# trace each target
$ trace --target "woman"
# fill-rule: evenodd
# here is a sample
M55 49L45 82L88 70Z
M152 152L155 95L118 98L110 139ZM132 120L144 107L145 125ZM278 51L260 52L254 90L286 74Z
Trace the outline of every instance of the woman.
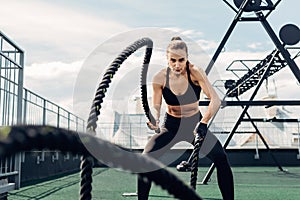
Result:
M234 199L233 177L231 169L228 162L226 154L220 143L213 134L207 131L207 124L212 117L218 111L220 104L220 99L210 83L205 73L202 69L197 68L188 61L188 49L186 43L182 41L180 37L173 37L167 48L167 53L168 67L158 72L153 79L153 98L154 116L156 120L156 124L152 124L148 121L148 127L153 130L159 129L159 125L160 111L163 97L167 105L165 119L159 133L152 136L142 153L157 159L175 144L181 141L186 141L192 143L194 138L194 134L199 134L200 139L205 139L201 148L200 153L205 155L214 162L217 169L217 177L220 190L224 200L230 200ZM151 183L138 175L138 200L144 200L148 199ZM198 105L201 89L210 100L207 110L203 116L200 112Z

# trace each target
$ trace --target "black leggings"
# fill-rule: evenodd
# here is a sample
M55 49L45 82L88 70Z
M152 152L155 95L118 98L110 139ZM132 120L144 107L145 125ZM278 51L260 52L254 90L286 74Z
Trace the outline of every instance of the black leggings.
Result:
M186 141L192 144L194 139L193 131L196 125L202 117L200 112L190 117L184 118L177 118L172 116L168 114L165 115L165 120L160 133L153 135L147 144L142 154L146 154L156 159L157 159L161 156L166 152L170 150L172 146L181 141ZM207 135L204 141L200 150L200 156L207 156L215 165L217 169L217 174L218 184L224 200L233 200L234 196L233 175L228 161L227 156L221 144L218 140L212 133L208 131ZM138 200L147 200L151 186L151 182L144 179L140 176L138 176Z

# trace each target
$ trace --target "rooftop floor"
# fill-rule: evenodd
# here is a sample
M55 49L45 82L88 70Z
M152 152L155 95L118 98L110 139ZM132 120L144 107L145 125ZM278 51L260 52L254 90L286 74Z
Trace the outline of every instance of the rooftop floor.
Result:
M298 167L284 167L288 172L281 172L275 167L233 167L235 186L235 199L240 200L275 200L279 199L292 200L299 199L300 183L300 166ZM79 199L80 177L80 173L76 173L58 178L45 181L22 187L21 189L10 192L8 196L9 200L30 200L34 199L53 200L58 200ZM135 192L136 188L136 175L116 169L106 168L94 168L93 173L93 180L92 199L119 200L134 200L138 198L134 197L122 197L123 192ZM197 185L197 192L202 198L210 200L222 200L216 180L216 173L214 172L208 185ZM159 187L153 184L150 194L150 200L174 199L173 197ZM188 184L190 177L190 172L177 172L175 168L167 168ZM200 167L198 173L198 181L201 182L202 178L209 169L205 167Z

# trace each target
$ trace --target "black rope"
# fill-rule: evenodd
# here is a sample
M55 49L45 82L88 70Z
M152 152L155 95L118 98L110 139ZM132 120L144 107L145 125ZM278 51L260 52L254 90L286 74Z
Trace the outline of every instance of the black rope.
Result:
M103 76L102 80L99 85L96 91L95 97L93 101L92 105L88 119L87 126L87 131L92 134L94 134L97 127L97 121L100 114L101 105L102 103L110 83L111 83L112 79L116 72L124 61L132 54L136 51L144 46L147 46L145 55L142 69L147 68L150 61L152 51L153 43L151 39L147 38L143 38L138 40L129 46L118 55L110 65ZM81 182L81 190L80 192L81 196L81 200L91 200L91 189L86 189L92 187L92 174L93 160L88 158L83 157L81 162L81 178L86 180Z
M130 153L123 150L119 147L102 139L92 136L92 135L49 126L43 126L26 125L20 126L2 127L0 130L0 158L4 158L21 151L29 151L34 149L39 150L49 149L50 150L59 150L63 152L70 152L74 154L81 154L87 157L91 156L89 151L86 148L86 146L92 146L96 147L102 162L107 163L111 162L113 167L121 168L127 171L134 172L140 169L148 170L155 169L161 169L156 172L145 174L145 177L149 179L166 190L176 198L190 200L190 199L201 200L195 191L169 171L165 169L163 165L157 161L145 155ZM91 187L87 186L86 190L91 191ZM128 163L136 163L133 165ZM128 162L124 162L125 159Z
M152 40L148 38L143 38L139 40L138 40L129 46L124 50L121 53L112 63L108 68L103 77L103 78L96 91L95 97L92 105L87 124L87 127L88 131L94 131L96 130L98 117L100 113L101 105L105 96L105 94L114 75L124 61L133 53L139 49L144 46L147 46L143 64L142 71L146 68L147 68L151 57L153 44Z
M93 163L93 158L90 156L82 155L84 156L81 156L80 175L81 179L80 184L81 188L80 193L80 199L92 199L92 194L91 196L92 188L92 177L93 167L94 161Z
M203 138L201 139L198 134L196 134L195 139L193 152L191 156L191 174L190 185L195 191L196 189L197 178L198 172L198 168L199 154L201 146L203 142Z
M141 72L141 93L142 105L146 116L151 123L155 125L156 123L155 119L152 114L149 108L149 106L147 94L147 78L148 64L149 64L152 52L153 51L147 48L146 51L144 59L144 63Z

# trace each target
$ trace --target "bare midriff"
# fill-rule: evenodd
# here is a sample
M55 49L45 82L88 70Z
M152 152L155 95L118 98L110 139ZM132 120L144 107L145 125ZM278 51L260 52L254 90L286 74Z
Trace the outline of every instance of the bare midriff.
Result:
M195 102L190 104L184 105L167 105L167 113L172 116L179 118L189 117L194 115L199 112L199 106L198 102Z

